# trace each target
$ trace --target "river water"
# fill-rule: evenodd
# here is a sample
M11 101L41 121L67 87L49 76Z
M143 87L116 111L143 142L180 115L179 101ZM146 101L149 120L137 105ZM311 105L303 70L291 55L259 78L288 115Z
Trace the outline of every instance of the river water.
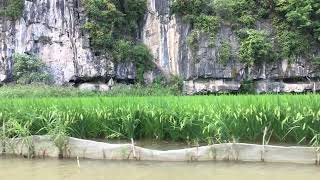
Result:
M0 158L0 179L3 180L215 180L280 180L320 180L320 167L309 165L254 163L216 162L182 163L155 162L127 161L107 161L85 160L80 160L80 169L78 166L76 160L36 159L30 160L26 159L8 158Z

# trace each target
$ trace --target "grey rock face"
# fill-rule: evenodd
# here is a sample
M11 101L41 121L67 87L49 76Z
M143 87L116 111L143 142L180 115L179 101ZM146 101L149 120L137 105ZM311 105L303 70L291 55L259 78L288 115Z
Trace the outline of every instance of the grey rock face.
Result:
M136 78L136 69L133 63L129 62L131 63L123 63L117 64L116 69L116 73L115 71L116 76L115 78L119 80L135 80Z
M306 91L310 89L309 86L314 83L308 80L308 78L316 80L320 77L319 72L307 59L299 58L289 64L287 60L283 60L278 63L270 63L248 68L237 59L240 45L237 37L228 24L222 24L217 34L214 44L212 45L207 35L201 34L196 50L192 48L188 45L187 39L192 30L188 24L183 23L179 17L169 15L170 9L169 0L149 0L149 8L143 33L143 41L150 47L155 57L159 67L164 73L178 75L184 79L184 90L187 94L191 94L205 92L229 92L238 91L243 80L250 80L257 81L256 92L295 92ZM224 41L231 45L232 59L226 64L221 64L219 57L219 49ZM257 23L257 28L268 32L272 32L272 27L271 22L266 21ZM291 82L284 83L287 79Z
M262 93L273 92L277 93L281 92L292 93L299 93L308 91L309 92L320 91L320 83L318 82L303 82L287 83L275 81L265 80L263 81L259 81L256 86L257 90L258 93Z
M98 91L102 92L109 91L111 88L112 87L106 84L98 83L84 83L80 85L79 86L78 88L83 91Z
M178 61L179 57L179 52L181 52L179 39L182 39L179 37L184 35L179 31L181 24L176 22L178 19L170 17L170 5L169 0L148 0L148 12L146 15L146 21L143 29L142 36L143 41L150 49L153 54L158 68L164 73L168 73L179 74L179 65L180 65Z
M197 94L206 93L224 93L237 92L240 88L241 84L240 83L235 81L219 80L192 80L188 81L184 81L184 93L190 95L197 93Z
M217 34L215 42L212 44L206 34L201 34L199 41L195 49L189 46L187 40L192 30L190 25L183 22L180 17L170 16L170 0L148 0L148 12L146 13L144 26L141 33L142 40L150 49L154 56L158 71L149 72L144 75L146 82L150 83L159 73L178 75L184 79L184 91L188 94L203 93L230 92L239 91L242 81L247 79L255 81L256 92L296 92L314 90L318 90L318 80L320 76L319 70L310 63L307 59L299 58L290 63L286 60L264 64L254 67L248 68L237 59L240 45L237 37L228 24L222 24ZM108 57L96 56L90 48L88 35L81 28L85 21L84 9L81 5L81 0L34 0L25 2L25 9L21 18L14 22L0 18L0 82L6 82L12 78L12 71L14 64L12 57L14 53L25 53L37 55L45 62L54 78L56 84L62 84L70 82L81 83L106 83L112 78L117 82L133 82L136 78L136 69L132 63L113 64ZM229 62L222 64L219 57L219 49L224 41L230 44L233 56ZM270 21L257 22L257 28L269 32L273 31Z
M81 0L36 0L32 1L25 1L25 7L22 18L14 22L8 21L1 22L0 49L0 82L12 77L12 68L14 63L12 57L14 53L22 53L33 54L42 59L49 68L54 78L56 84L63 84L68 82L76 77L81 79L88 79L98 77L116 76L114 69L114 65L105 57L95 56L89 47L89 42L88 35L82 29L85 19L84 9L81 5ZM120 74L121 78L127 74ZM132 73L129 78L134 78Z

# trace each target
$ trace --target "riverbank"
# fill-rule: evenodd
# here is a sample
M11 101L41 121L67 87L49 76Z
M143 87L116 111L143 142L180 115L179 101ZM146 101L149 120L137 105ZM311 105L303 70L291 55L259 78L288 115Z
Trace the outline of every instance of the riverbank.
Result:
M0 155L11 156L20 156L28 158L58 158L77 159L79 166L79 159L113 160L125 160L148 161L182 162L213 161L231 161L254 162L292 163L313 164L320 165L320 153L318 147L312 147L280 146L267 145L265 142L261 145L240 143L230 143L214 144L206 146L199 146L195 147L170 150L163 150L149 149L144 147L136 146L135 141L131 138L131 143L123 144L112 144L68 137L64 138L64 144L59 144L50 136L29 136L26 142L26 138L8 138L3 141L0 141L2 152Z

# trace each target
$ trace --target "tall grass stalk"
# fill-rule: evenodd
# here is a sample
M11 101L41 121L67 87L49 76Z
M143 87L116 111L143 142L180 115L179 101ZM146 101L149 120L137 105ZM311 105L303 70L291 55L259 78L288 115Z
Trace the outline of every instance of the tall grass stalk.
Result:
M268 130L267 140L271 143L289 143L319 146L320 138L320 95L263 95L255 96L251 95L215 96L170 97L166 96L132 97L75 97L53 98L17 98L13 99L5 98L0 100L0 111L6 119L5 123L9 128L11 121L17 121L24 131L17 131L21 134L43 135L50 134L61 147L66 143L62 139L67 136L86 138L133 139L137 140L146 138L151 139L178 141L220 143L234 141L240 142L261 143L266 126ZM1 124L4 120L0 118Z

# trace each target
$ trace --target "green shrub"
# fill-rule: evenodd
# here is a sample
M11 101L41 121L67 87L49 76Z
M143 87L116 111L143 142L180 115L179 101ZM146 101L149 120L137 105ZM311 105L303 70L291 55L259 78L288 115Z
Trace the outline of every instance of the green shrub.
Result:
M254 28L255 22L256 22L258 18L258 14L257 11L261 8L258 3L258 1L252 0L234 0L235 3L234 14L235 12L234 16L236 17L234 22L235 26L236 26L241 29L244 28Z
M23 11L24 7L24 4L25 0L3 0L4 4L5 2L5 7L0 7L0 16L3 16L11 18L15 20L22 16Z
M174 92L175 95L179 95L182 94L183 88L183 79L180 77L176 75L171 75L168 80L166 84L167 87L173 92Z
M225 20L227 20L232 21L234 18L234 13L236 2L233 0L213 0L213 8L215 12L216 12L218 16Z
M145 46L138 42L137 43L136 37L139 31L140 26L147 8L147 0L125 0L121 1L107 0L84 0L84 6L89 20L85 23L84 28L89 32L91 45L94 49L96 51L112 55L112 60L115 62L132 62L137 68L137 79L139 82L143 82L143 73L153 68L153 58L149 49Z
M248 28L253 28L255 27L256 19L254 16L247 14L245 14L241 16L238 19L238 23L242 25L241 26Z
M199 30L194 30L188 35L187 40L188 45L192 48L193 51L197 50L200 37L201 33Z
M227 65L229 61L230 61L232 57L231 46L228 41L223 41L221 45L218 50L218 61L223 65Z
M153 56L147 46L141 43L138 43L132 47L132 60L133 58L137 69L137 80L138 82L143 83L144 81L144 72L146 72L153 69L154 68L154 64L152 60L153 60Z
M165 88L169 90L173 95L182 95L183 87L183 79L177 75L171 75L168 77L166 77L162 75L160 75L155 78L152 85L150 86L157 88Z
M273 24L276 30L276 48L279 49L279 53L280 58L288 59L291 61L296 59L299 57L303 57L309 60L313 60L312 54L315 48L313 47L318 47L320 38L319 34L320 20L320 2L316 0L312 0L304 1L294 0L286 1L277 0L275 3L275 8L277 16L273 17Z
M299 28L305 28L309 27L313 25L312 19L313 11L318 9L312 9L315 8L319 8L319 2L316 2L316 0L308 0L304 1L296 0L292 0L288 1L278 0L277 2L276 0L277 9L280 13L284 13L287 21L288 22L295 26Z
M318 69L320 69L320 55L313 57L312 60L312 64Z
M188 43L191 47L193 51L197 51L197 45L199 38L201 34L205 35L209 35L210 41L210 46L213 46L215 42L217 32L220 26L220 18L215 15L213 7L211 6L212 2L211 0L188 0L182 1L178 0L174 0L171 7L172 13L182 16L184 21L191 24L194 27L188 38Z
M305 35L301 34L300 32L290 31L285 30L278 33L279 46L281 47L281 56L290 60L292 59L296 59L298 57L304 56L308 56L309 53L311 48L308 39L306 39Z
M253 66L254 64L258 64L263 62L267 62L271 60L272 60L272 45L266 33L262 31L252 30L253 29L249 30L246 30L243 35L244 36L242 40L241 39L240 56L240 61L247 64L249 66Z
M217 16L199 15L201 16L197 16L194 20L194 28L199 31L205 33L209 35L211 45L212 44L214 44L216 37L217 32L220 26L220 20Z
M110 0L84 0L84 6L89 20L85 23L84 28L89 32L90 36L90 42L92 47L96 49L100 49L104 50L112 48L114 40L113 34L113 30L117 23L121 21L123 15Z
M273 19L273 23L275 30L275 35L276 47L279 53L281 59L286 59L293 60L297 58L298 57L304 57L309 56L311 48L312 50L311 45L313 42L312 36L307 33L303 32L301 29L297 29L292 27L286 22L278 17L274 17Z
M214 38L220 23L230 25L234 31L238 34L242 48L239 59L251 65L272 59L274 60L293 59L300 55L308 59L312 59L310 56L312 50L319 46L320 36L320 2L317 0L309 0L305 1L297 0L267 0L263 1L249 0L174 0L172 6L172 12L180 16L194 27L187 40L193 51L197 51L198 41L203 32L209 35L214 44ZM272 25L275 30L271 37L259 33L255 33L251 35L244 33L248 29L252 29L258 32L257 25L261 22L267 21L273 19ZM267 53L271 53L271 57L267 57ZM270 42L273 35L275 40ZM219 19L223 19L223 21L219 23ZM243 35L247 36L244 39Z
M14 57L14 68L13 72L14 76L14 79L17 83L22 84L42 83L49 84L51 81L51 77L49 73L47 71L46 66L42 63L40 59L34 56L27 55L23 54L15 54Z
M245 80L247 81L242 81L241 84L239 91L240 93L245 94L255 94L256 92L256 82L249 80Z
M200 14L206 14L212 12L212 10L210 6L207 6L211 4L211 0L173 0L172 3L171 9L172 13L177 14L181 16L189 15L193 15L196 16Z

